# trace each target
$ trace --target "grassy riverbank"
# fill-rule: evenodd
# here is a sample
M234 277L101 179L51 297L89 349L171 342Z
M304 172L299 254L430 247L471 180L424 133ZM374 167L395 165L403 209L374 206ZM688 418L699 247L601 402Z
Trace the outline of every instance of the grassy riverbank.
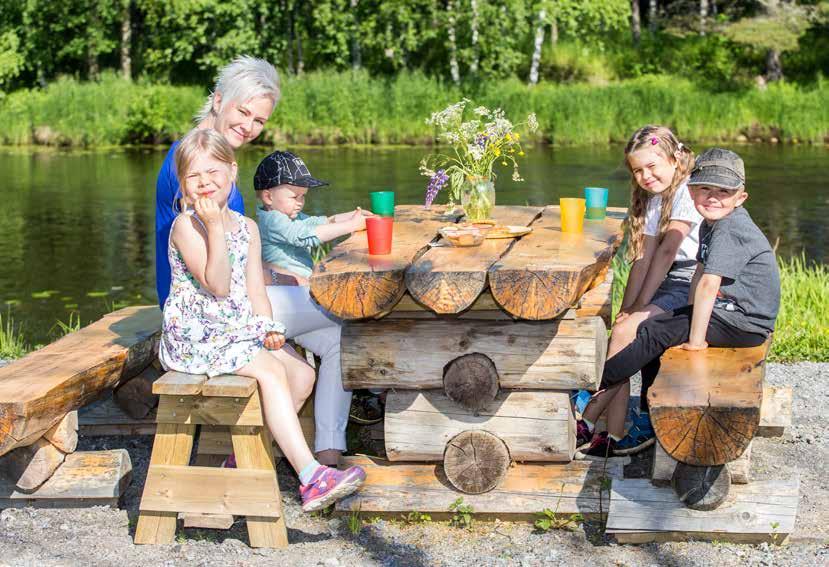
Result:
M829 362L829 326L826 322L829 315L829 267L823 264L809 263L801 256L786 260L778 257L781 280L781 307L778 316L769 360L777 362L797 362L802 361ZM614 318L620 306L630 266L617 256L614 260L613 312Z
M530 112L537 112L540 125L539 142L582 145L624 141L634 129L649 122L672 125L686 141L767 141L824 143L829 137L829 82L820 79L812 88L788 84L772 84L765 90L710 92L680 77L653 76L601 85L544 83L531 88L516 79L454 86L418 74L402 73L391 79L371 78L367 74L331 71L284 77L283 97L259 142L267 144L424 144L432 142L432 131L424 122L431 113L465 96L490 107L503 107L514 121L522 120ZM141 82L133 83L109 74L97 82L83 82L64 78L42 89L28 89L0 95L0 143L6 145L44 145L90 147L143 143L168 143L191 127L190 118L203 101L206 91L201 87L156 85Z

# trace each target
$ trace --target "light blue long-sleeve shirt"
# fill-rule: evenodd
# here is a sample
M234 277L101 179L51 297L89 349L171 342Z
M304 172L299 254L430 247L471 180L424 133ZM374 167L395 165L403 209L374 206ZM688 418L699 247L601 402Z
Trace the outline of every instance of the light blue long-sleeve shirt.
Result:
M328 223L328 218L324 216L309 216L300 212L294 220L279 211L272 210L268 211L260 204L257 208L257 218L261 237L263 262L276 265L284 269L303 277L310 277L313 269L313 262L310 252L312 248L321 244L320 239L316 236L315 228L320 225Z

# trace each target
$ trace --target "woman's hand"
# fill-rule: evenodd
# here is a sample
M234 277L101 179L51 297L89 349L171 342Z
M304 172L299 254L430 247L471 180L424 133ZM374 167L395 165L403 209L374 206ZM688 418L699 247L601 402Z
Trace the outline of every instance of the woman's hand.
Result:
M264 347L269 350L279 350L284 346L285 342L285 337L283 334L273 331L266 334L264 341Z
M697 351L704 350L708 348L708 344L705 340L700 344L693 344L689 342L683 343L680 347L681 349L689 351Z
M223 222L221 210L216 202L206 197L201 197L195 201L194 205L195 211L199 218L208 226L221 225Z

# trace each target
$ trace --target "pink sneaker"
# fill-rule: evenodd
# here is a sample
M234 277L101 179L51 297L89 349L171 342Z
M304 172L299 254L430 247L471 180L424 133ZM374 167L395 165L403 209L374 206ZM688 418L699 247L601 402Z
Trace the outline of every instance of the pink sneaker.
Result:
M353 466L343 471L320 465L308 484L299 486L303 511L310 512L322 509L336 501L357 491L367 477L365 472L360 466Z
M221 465L221 468L237 468L237 465L234 452L224 459Z

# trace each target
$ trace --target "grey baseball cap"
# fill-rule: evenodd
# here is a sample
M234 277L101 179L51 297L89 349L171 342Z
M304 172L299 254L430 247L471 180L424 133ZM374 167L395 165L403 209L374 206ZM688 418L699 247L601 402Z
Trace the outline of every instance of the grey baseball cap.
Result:
M735 190L745 186L745 172L743 160L734 152L721 148L709 148L700 154L695 161L695 166L691 173L688 185L703 185Z

